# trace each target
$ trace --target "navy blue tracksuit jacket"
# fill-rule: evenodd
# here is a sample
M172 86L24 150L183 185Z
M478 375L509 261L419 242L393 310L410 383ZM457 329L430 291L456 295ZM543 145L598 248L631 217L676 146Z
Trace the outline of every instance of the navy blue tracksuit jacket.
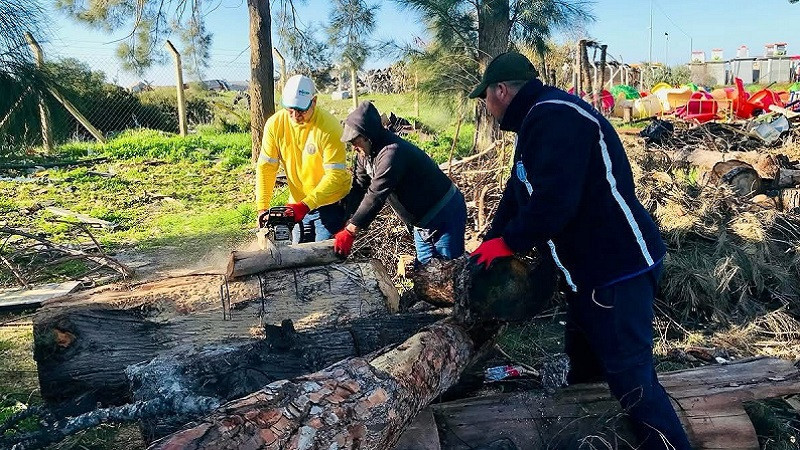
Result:
M535 79L527 83L513 99L500 125L503 130L516 132L518 136L512 173L486 239L502 236L509 247L516 252L525 253L536 247L551 253L573 291L603 287L648 271L663 259L666 249L655 223L636 197L631 169L622 144L612 125L590 105L576 97Z

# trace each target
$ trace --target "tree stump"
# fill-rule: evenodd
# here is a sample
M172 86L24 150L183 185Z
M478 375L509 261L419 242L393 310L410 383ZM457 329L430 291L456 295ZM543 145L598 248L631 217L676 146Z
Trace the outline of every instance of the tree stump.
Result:
M751 197L757 194L761 191L761 178L756 170L749 164L735 159L730 161L721 161L715 164L709 174L709 182L718 185L728 185L738 196L747 197Z

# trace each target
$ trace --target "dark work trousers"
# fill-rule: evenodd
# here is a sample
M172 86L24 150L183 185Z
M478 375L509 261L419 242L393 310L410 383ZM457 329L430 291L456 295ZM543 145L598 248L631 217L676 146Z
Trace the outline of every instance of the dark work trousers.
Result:
M642 449L691 449L688 439L664 389L658 382L652 358L653 336L652 332L653 312L653 302L662 268L660 263L649 271L626 280L593 290L580 291L568 297L568 317L565 335L565 350L570 359L569 384L606 380L613 394L631 418Z

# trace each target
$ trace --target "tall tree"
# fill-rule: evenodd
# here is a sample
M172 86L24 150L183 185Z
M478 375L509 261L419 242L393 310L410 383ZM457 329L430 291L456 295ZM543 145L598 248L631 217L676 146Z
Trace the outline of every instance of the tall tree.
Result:
M202 70L209 56L208 50L213 36L205 29L203 19L209 8L205 8L202 0L56 0L56 5L78 20L96 28L111 32L122 29L131 30L130 37L119 45L118 53L126 62L128 69L142 70L163 58L163 41L172 31L176 31L184 38L185 50L191 52L188 59L196 72ZM252 156L254 161L258 157L264 125L268 117L274 113L274 71L272 50L270 0L247 0L250 26L251 74L250 93L251 103ZM279 0L280 4L291 4L293 0Z
M266 120L275 112L274 83L274 64L272 48L270 5L270 0L247 0L250 22L250 31L249 35L251 52L250 64L251 70L250 95L252 158L253 163L258 159Z
M496 56L508 50L523 46L536 49L542 54L546 52L548 38L557 30L571 27L592 18L588 10L589 1L545 0L394 0L399 4L418 12L423 16L436 43L433 47L438 53L443 49L452 54L462 54L475 62L480 72L484 71L489 62ZM480 102L476 107L476 146L486 146L500 135L497 127ZM471 77L464 77L461 82L469 81L469 85L477 84L478 78L476 73ZM435 58L435 53L428 51L421 53L420 58ZM467 90L470 86L464 85L462 89Z
M370 41L371 35L375 27L375 15L379 9L379 5L369 5L363 0L334 0L329 24L327 28L330 46L334 51L342 67L350 71L352 87L352 95L354 107L358 105L358 74L374 47Z

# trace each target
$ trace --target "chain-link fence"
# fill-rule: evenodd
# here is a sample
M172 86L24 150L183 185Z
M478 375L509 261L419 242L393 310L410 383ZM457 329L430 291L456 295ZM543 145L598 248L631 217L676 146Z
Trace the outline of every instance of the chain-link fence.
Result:
M113 137L128 130L144 128L174 133L179 133L176 66L168 52L160 63L140 72L125 70L113 47L101 42L60 41L42 44L44 73L55 93L48 88L12 90L6 98L0 98L0 155L26 148L43 145L41 103L47 108L53 144ZM249 93L249 48L240 50L216 49L209 59L210 63L198 73L188 56L184 58L182 70L187 124L190 131L212 130L218 133L250 132ZM412 91L417 83L412 73L401 61L387 68L366 70L359 73L358 91L385 94ZM339 76L349 77L349 71L339 74L334 68L317 82L322 92L328 93L339 88L349 89L350 81L339 80Z
M87 44L83 46L44 46L44 72L50 83L37 89L22 88L17 92L7 92L9 98L0 102L0 134L6 135L4 145L20 148L42 145L40 102L46 107L54 143L59 144L71 141L86 141L96 139L98 134L109 138L130 129L145 128L175 133L179 132L179 111L177 97L176 68L172 58L139 73L124 71L119 60L113 53L104 50L93 51L94 46ZM212 63L199 74L183 69L185 106L187 123L190 130L210 127L219 132L248 132L250 123L248 86L249 71L248 54L240 52L236 55L231 53L212 56Z

